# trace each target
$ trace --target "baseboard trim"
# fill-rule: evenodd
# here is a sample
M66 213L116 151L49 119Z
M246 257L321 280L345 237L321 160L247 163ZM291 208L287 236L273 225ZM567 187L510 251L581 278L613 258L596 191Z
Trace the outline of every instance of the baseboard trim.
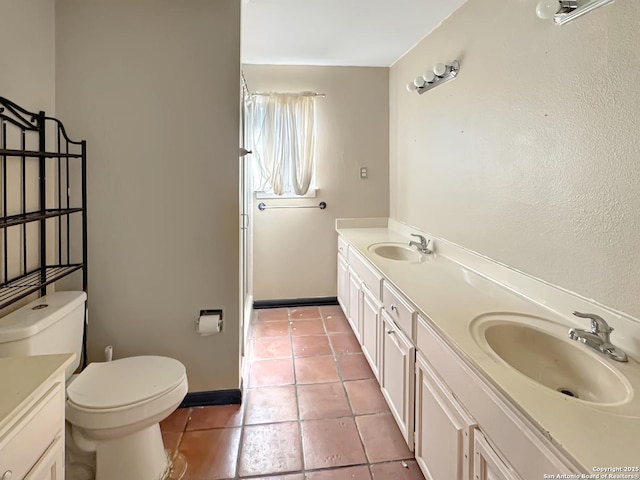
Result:
M252 307L257 310L260 309L283 308L310 306L323 306L338 305L337 297L314 297L310 298L285 299L265 300L255 300Z
M240 389L232 389L230 390L222 390L198 392L192 392L188 393L178 408L221 405L241 404L242 400L242 394Z

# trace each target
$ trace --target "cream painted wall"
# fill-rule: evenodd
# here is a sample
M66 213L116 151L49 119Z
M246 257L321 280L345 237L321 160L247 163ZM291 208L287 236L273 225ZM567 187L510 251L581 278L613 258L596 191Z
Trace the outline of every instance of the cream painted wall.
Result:
M618 1L561 27L535 17L536 0L507 2L496 0L470 0L391 68L391 112L390 207L394 217L535 276L640 318L640 251L637 237L640 230L640 135L640 48L640 2ZM429 66L459 57L462 66L458 78L421 96L405 92L405 84Z
M28 109L45 111L49 114L55 114L55 16L54 3L50 0L29 0L16 2L15 0L0 0L0 16L2 23L0 30L0 63L2 70L0 77L0 95L9 99Z
M240 0L170 0L110 1L56 0L56 97L59 115L71 131L88 140L89 344L91 360L101 360L105 345L113 344L115 357L149 354L172 356L186 364L191 391L239 388L239 230L238 125ZM199 337L195 329L200 308L224 308L225 331L217 336Z
M256 300L336 296L336 269L337 241L334 224L336 218L347 217L388 216L388 112L389 108L388 68L242 65L250 91L313 91L326 93L326 97L317 100L317 198L299 199L255 199L252 211L254 222L254 295ZM290 205L327 203L327 209L287 209L258 211L257 204L262 201L269 205ZM369 179L363 181L358 177L361 165L369 168Z
M0 77L0 95L31 111L43 110L49 115L55 115L55 16L54 3L50 0L30 0L26 1L0 0L0 17L2 24L0 31L0 63L2 70ZM20 169L18 159L8 159L7 166L8 192L8 214L15 214L21 212ZM15 226L7 230L9 250L8 268L10 277L23 274L22 261L22 227ZM27 209L34 210L39 209L38 188L38 159L28 159L27 164L27 185L32 187L27 189ZM39 257L39 228L37 223L27 224L28 250L28 268L32 269L38 267ZM20 148L20 137L17 131L9 127L6 141L9 148ZM0 315L5 315L38 296L33 295L1 311ZM54 223L49 221L48 238L49 252L53 251L53 231ZM27 147L37 149L37 135L29 135ZM49 187L47 193L49 201L53 199L54 189ZM2 248L0 244L0 271L5 271L2 262ZM56 175L50 162L47 176Z

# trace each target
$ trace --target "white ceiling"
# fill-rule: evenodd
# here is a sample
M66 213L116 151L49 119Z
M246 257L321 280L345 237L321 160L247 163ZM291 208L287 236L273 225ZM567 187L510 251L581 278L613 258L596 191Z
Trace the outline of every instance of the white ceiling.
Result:
M390 66L467 0L242 0L242 62L248 64L325 65L348 66Z

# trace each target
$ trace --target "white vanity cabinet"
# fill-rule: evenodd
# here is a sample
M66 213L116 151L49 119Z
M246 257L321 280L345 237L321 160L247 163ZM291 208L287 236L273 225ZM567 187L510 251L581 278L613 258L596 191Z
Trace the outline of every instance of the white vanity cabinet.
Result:
M0 480L64 480L64 438L65 368L71 361L74 355L48 355L44 356L0 359L0 380L4 386L3 395L0 399Z
M346 267L347 301L343 308L362 346L364 353L379 381L382 392L407 443L427 480L538 480L550 473L583 473L582 469L574 463L554 444L490 381L483 376L437 329L436 325L424 313L426 305L416 305L362 256L353 245L349 243L342 272Z
M381 343L381 370L380 381L383 394L410 450L413 451L414 443L414 393L415 347L383 308L381 315L383 329Z
M422 354L418 352L416 356L415 425L415 457L427 480L473 480L473 441L476 422L456 400L437 376Z

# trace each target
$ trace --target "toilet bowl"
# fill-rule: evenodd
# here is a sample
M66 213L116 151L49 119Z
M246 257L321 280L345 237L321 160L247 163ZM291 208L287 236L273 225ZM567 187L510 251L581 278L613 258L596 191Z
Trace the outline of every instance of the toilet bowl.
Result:
M171 414L181 402L187 392L187 380L185 368L179 361L170 358L155 356L140 356L120 359L110 362L90 364L67 388L66 417L70 424L73 441L82 450L96 453L96 480L156 480L164 478L169 466L158 423Z

